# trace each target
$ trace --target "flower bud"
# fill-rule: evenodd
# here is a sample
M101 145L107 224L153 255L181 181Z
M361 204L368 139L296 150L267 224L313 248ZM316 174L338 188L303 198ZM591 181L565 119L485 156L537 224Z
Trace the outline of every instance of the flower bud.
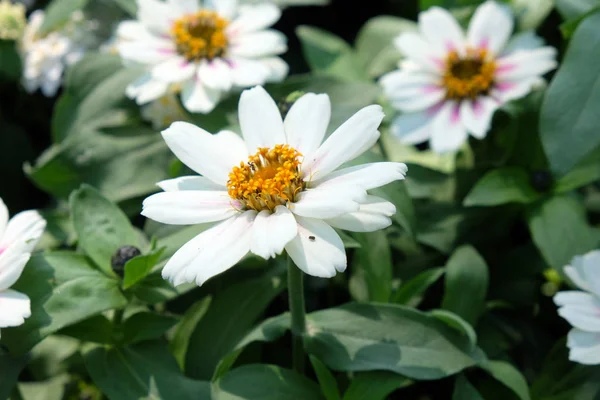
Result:
M550 189L553 183L553 178L550 172L546 170L538 170L540 171L535 171L531 173L530 178L530 184L536 191L541 193L545 192Z
M111 258L111 266L114 272L122 278L124 274L124 267L127 262L131 259L137 256L141 255L141 251L137 248L133 246L128 245L120 247Z

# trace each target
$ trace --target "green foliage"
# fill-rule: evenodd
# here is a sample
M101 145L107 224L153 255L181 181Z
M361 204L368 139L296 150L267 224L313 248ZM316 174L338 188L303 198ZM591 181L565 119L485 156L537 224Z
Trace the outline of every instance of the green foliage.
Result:
M469 193L462 203L466 206L493 206L508 203L531 203L540 197L540 194L535 191L531 186L529 182L529 176L525 170L517 167L505 167L492 170L481 178Z
M45 16L44 21L40 29L40 35L44 35L60 27L68 22L71 16L74 11L83 9L87 4L89 0L52 0L45 10Z

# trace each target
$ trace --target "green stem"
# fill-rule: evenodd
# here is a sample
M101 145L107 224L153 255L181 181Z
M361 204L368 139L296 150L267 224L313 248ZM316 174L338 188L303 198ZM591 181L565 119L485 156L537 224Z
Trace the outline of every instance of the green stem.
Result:
M288 286L289 304L291 316L291 329L293 337L293 362L294 370L302 374L304 373L304 359L305 361L303 342L303 336L306 330L305 307L303 281L303 274L301 270L295 266L288 254Z

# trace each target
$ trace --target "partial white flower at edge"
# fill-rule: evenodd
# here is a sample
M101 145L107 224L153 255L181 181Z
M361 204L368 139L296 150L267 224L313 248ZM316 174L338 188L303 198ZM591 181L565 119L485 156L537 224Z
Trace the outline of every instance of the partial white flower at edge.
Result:
M378 128L384 116L380 106L374 105L363 108L338 128L323 142L331 115L330 98L325 94L307 93L295 102L283 120L275 102L261 86L242 92L239 104L239 120L243 138L230 131L222 131L214 135L192 124L178 121L162 133L167 145L182 162L202 176L186 176L157 183L164 191L144 200L142 214L158 222L177 225L212 224L209 228L180 248L167 263L161 274L176 285L186 282L196 282L199 286L212 277L229 269L250 252L266 259L286 251L300 270L310 275L329 278L346 269L346 253L341 239L333 227L362 233L387 228L396 209L393 204L381 198L367 194L368 190L405 178L406 164L391 162L380 162L338 169L343 164L357 157L372 147L380 136Z
M544 47L541 39L531 32L521 33L509 41L513 28L513 18L508 8L488 0L477 8L465 33L451 14L445 9L433 7L419 15L418 31L401 34L395 41L395 45L405 56L398 70L383 76L380 82L393 107L403 113L392 122L391 133L404 144L414 144L429 141L432 150L438 153L457 151L467 140L469 134L478 139L484 138L488 132L494 112L506 102L525 96L536 85L543 81L541 76L557 66L555 48Z
M19 278L46 226L45 220L35 211L25 211L17 214L9 221L8 210L0 198L0 328L13 327L23 324L25 319L31 316L30 301L27 295L11 289L10 288Z
M570 350L569 359L578 363L590 365L600 364L600 250L595 250L584 255L575 257L571 264L564 268L564 272L575 285L581 289L580 291L573 290L560 292L554 296L554 302L559 306L558 314L569 322L574 328L568 333L567 344Z
M129 64L141 64L146 66L146 73L127 88L127 94L141 105L157 99L174 88L181 91L182 101L186 109L191 112L210 113L226 93L234 89L245 88L283 79L288 73L288 65L278 56L288 50L284 34L268 28L280 18L281 10L271 3L239 6L237 0L138 0L137 20L122 22L117 30L117 46L122 59Z
M40 29L43 24L45 16L44 11L36 10L30 16L22 38L19 44L20 52L24 67L22 81L26 90L31 93L40 88L45 97L53 97L62 83L63 73L66 67L80 60L94 40L90 32L95 28L96 24L92 21L86 21L81 10L73 12L70 20L59 29L44 35L40 35Z

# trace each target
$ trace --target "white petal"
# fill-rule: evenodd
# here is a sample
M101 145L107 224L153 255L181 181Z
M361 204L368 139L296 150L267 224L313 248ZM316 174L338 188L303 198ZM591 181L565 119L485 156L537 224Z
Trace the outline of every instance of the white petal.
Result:
M201 233L187 243L174 254L163 269L162 276L177 285L187 282L195 282L200 286L207 280L225 271L233 266L249 252L252 235L252 225L257 212L252 210L237 215Z
M331 134L327 139L309 159L305 158L302 168L304 175L319 179L334 170L342 164L360 155L359 150L365 151L365 146L372 144L378 139L380 134L377 130L384 116L381 106L375 105L371 105L362 109L355 114Z
M287 51L287 38L280 32L273 30L265 30L241 35L235 38L231 41L229 50L233 57L245 57L254 58L277 55L281 54Z
M145 25L149 29L158 34L169 33L173 22L182 14L181 11L169 4L160 0L137 0L137 19Z
M429 71L437 73L443 70L444 66L443 57L445 56L431 45L419 34L412 32L408 32L400 35L394 42L397 48L410 60Z
M299 151L306 157L313 153L320 145L325 135L331 116L331 103L328 94L318 94L308 93L297 99L289 111L284 122L285 131L288 144Z
M170 83L181 82L192 78L196 69L194 64L179 56L175 56L154 66L151 71L153 78L161 81Z
M167 0L167 3L171 5L171 7L178 9L181 14L192 13L196 11L200 8L200 4L199 0Z
M130 98L135 99L138 105L142 105L162 97L168 91L168 83L153 79L150 73L143 75L128 86L126 90L126 95Z
M156 39L144 39L146 40L134 41L122 41L117 44L117 50L125 62L133 62L145 64L156 64L176 56L175 48L173 43L169 41Z
M501 55L505 55L521 50L533 50L543 46L544 41L532 31L526 31L514 35L510 40L504 49Z
M220 59L215 59L209 62L202 62L198 71L198 78L203 82L205 86L219 90L226 91L230 91L232 84L232 77L229 65Z
M357 201L361 192L364 192L363 198L367 193L359 189L356 191L343 192L338 190L308 190L300 193L297 197L297 201L289 206L292 212L296 215L313 218L332 218L348 212L354 212L359 210L359 205Z
M205 7L215 10L222 16L228 19L232 19L237 11L238 5L238 0L204 0Z
M225 186L228 180L228 176L234 166L247 159L248 155L243 142L239 136L229 131L223 131L213 135L194 125L184 122L175 122L166 130L162 132L163 137L171 150L185 165L219 185Z
M232 81L236 86L244 88L263 84L267 82L271 73L269 67L261 60L254 60L242 58L236 58L229 60L230 66L230 72Z
M441 75L420 70L400 69L383 75L380 80L380 84L382 85L387 96L393 98L403 98L414 95L416 89L420 89L423 91L428 88L439 86L442 81Z
M0 199L0 238L1 238L6 228L9 217L9 213L7 208L5 204L1 198Z
M242 205L230 198L226 191L195 191L189 190L187 191L163 192L155 194L147 198L143 202L143 209L141 214L151 219L165 224L180 225L188 225L220 221L231 217L236 214Z
M206 114L211 112L215 108L221 97L221 91L205 86L198 80L192 80L184 84L182 92L182 100L183 104L188 111Z
M453 101L447 101L440 110L432 123L432 137L430 143L432 150L440 154L456 151L465 143L468 137L467 132L461 121L459 105Z
M298 224L298 236L288 244L285 249L297 267L307 274L318 277L329 278L335 276L336 271L341 272L345 271L347 262L346 257L345 250L341 239L334 229L324 222L320 220L309 218L296 217Z
M461 103L460 115L465 126L471 135L479 139L483 139L486 135L490 127L493 115L499 106L498 102L492 98L485 96L481 96L474 101L468 100L463 100Z
M168 192L173 191L185 191L189 190L204 191L227 191L226 186L216 184L206 177L200 176L184 176L182 177L161 181L156 184L163 190Z
M124 21L119 24L116 31L116 35L118 39L131 40L141 41L148 40L155 40L156 38L143 24L135 20L131 20L129 21Z
M532 50L522 50L503 57L497 60L496 75L496 79L501 82L506 81L515 81L540 76L553 69L558 65L556 59L557 50L551 47L543 47Z
M416 112L425 110L441 102L446 97L446 90L443 88L431 86L426 86L424 87L418 87L413 89L412 93L404 92L405 97L397 97L399 96L392 97L392 106L397 109L404 112Z
M361 203L359 211L345 214L331 219L327 219L324 221L335 228L358 232L371 232L386 228L392 224L390 217L395 214L396 210L395 206L391 203L379 197L369 195L365 201Z
M536 77L534 78L526 79L515 82L497 82L491 92L491 96L500 102L505 103L512 100L520 98L532 91L533 87L537 85L540 82L541 78Z
M259 86L252 89L244 91L240 97L238 114L240 125L244 139L247 145L249 153L252 154L260 147L273 147L274 145L286 143L282 118L279 110L276 104L269 94L261 87Z
M284 248L297 234L297 224L293 214L284 206L276 206L275 212L273 213L267 210L262 211L257 215L252 228L252 240L250 250L253 253L267 259L283 253Z
M410 145L422 143L430 139L432 132L432 122L435 114L428 110L426 111L403 114L395 118L392 122L390 129L391 134L402 143Z
M578 287L586 291L591 291L585 279L585 273L574 266L568 265L563 269L568 278Z
M463 31L454 17L445 9L438 7L431 7L426 11L419 13L419 28L423 36L440 51L449 51L454 50L460 53L464 52L464 45L465 39Z
M261 3L263 4L249 5L245 5L240 8L238 17L227 27L227 33L233 37L242 33L254 32L260 30L265 29L269 27L279 20L281 13L280 9L276 5L269 3Z
M0 249L4 249L14 245L24 245L25 252L32 252L43 233L46 226L46 222L36 210L27 210L19 213L13 216L8 223L0 241Z
M587 285L589 286L591 292L595 294L600 298L600 251L595 250L585 254L582 258L582 267Z
M377 163L372 163L355 166L338 170L328 175L324 178L311 183L311 187L318 189L324 189L335 190L334 188L342 186L360 187L361 189L368 190L382 186L397 180L403 180L407 171L407 167L404 163L388 162L379 162Z
M554 301L559 307L558 314L569 322L574 327L587 331L596 332L600 332L600 301L592 295L588 293L577 291L564 291L554 295Z
M467 40L472 47L479 48L486 48L493 54L499 54L507 43L513 29L513 20L512 16L506 7L501 6L494 1L488 0L477 8L469 24L467 35Z
M570 349L569 360L587 365L595 365L600 364L600 333L596 332L587 332L577 329L573 329L568 333L567 345Z
M14 327L22 325L25 319L31 316L31 312L30 301L27 295L13 290L7 290L3 291L0 291L0 328L7 327Z
M18 243L20 244L15 244L3 251L0 257L0 291L7 289L13 285L19 278L30 257L30 253L26 251L24 244Z
M260 62L269 69L269 75L266 82L279 82L283 81L289 72L289 66L284 60L279 57L267 57L262 59L261 57Z

